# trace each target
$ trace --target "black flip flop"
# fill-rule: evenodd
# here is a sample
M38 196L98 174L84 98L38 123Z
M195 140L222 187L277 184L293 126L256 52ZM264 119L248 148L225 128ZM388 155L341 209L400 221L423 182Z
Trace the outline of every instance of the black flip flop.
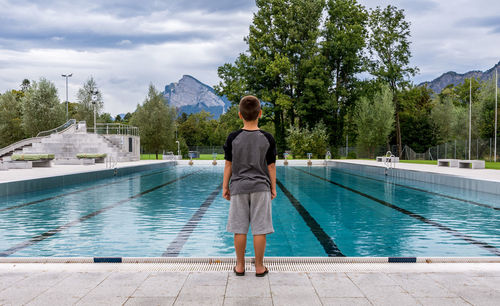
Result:
M236 269L236 267L234 267L233 270L237 277L238 276L244 276L245 275L245 271L241 272L237 272Z
M258 277L263 277L267 274L268 274L269 271L267 267L265 267L265 271L261 273L256 273L255 276Z

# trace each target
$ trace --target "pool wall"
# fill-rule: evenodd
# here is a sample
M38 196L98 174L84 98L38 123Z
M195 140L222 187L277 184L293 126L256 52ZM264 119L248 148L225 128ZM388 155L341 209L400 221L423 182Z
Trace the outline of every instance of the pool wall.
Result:
M0 183L0 196L9 196L22 193L54 188L93 181L101 179L110 178L116 176L124 176L132 173L175 166L175 161L166 161L160 163L136 165L107 169L69 174L40 178L2 183Z
M500 195L500 182L490 181L445 174L430 172L394 168L387 171L388 175L393 177L424 182L431 184L436 184L459 188L479 192L483 192L493 194ZM358 171L371 174L384 176L386 172L386 168L384 167L365 165L335 161L328 161L328 166L335 168L354 171Z

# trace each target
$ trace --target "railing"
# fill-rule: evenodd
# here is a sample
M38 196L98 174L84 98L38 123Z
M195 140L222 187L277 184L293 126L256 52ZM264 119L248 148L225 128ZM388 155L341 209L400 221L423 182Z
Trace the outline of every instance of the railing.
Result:
M39 132L36 137L43 137L48 136L55 133L59 133L64 131L71 127L72 125L76 124L76 120L75 119L71 119L67 121L67 122L60 126L50 130L46 131Z
M97 132L97 134L104 135L122 135L139 136L139 128L137 127L127 125L118 123L97 123L96 126L96 131L94 131L94 127L91 127L87 126L87 131L88 133L92 133Z
M59 133L63 132L72 127L76 123L76 119L71 119L62 125L56 128L46 131L39 132L36 137L24 139L9 145L1 149L0 150L0 157L10 152L27 145L34 143L40 142L43 138L55 133Z

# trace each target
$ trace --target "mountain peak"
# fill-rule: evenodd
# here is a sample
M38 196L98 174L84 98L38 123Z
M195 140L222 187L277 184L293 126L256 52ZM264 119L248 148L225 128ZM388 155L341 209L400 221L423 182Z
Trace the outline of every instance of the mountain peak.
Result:
M426 85L435 92L439 93L447 86L451 84L455 86L462 83L467 79L473 77L478 79L481 81L485 81L490 80L495 77L495 68L500 68L500 60L496 65L489 69L485 71L475 70L470 71L461 74L453 71L449 71L443 74L437 78L429 82L423 82L418 86Z
M184 112L188 114L199 112L203 110L209 112L217 119L221 114L225 113L230 104L227 98L219 96L216 94L213 88L203 83L194 77L189 75L183 75L181 79L178 82L167 85L163 94L166 100L171 106L175 106L180 113Z

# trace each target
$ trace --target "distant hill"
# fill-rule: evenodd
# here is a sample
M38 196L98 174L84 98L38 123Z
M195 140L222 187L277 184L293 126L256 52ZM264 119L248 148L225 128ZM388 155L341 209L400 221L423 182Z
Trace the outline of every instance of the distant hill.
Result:
M444 88L450 84L457 85L462 83L465 79L473 77L485 81L495 77L495 68L500 68L500 62L490 69L484 72L476 70L475 71L471 71L461 74L452 71L444 73L444 74L430 82L424 82L418 85L421 86L426 85L436 93L440 93L442 90Z
M230 101L224 96L220 96L216 94L213 88L188 75L184 75L177 83L171 83L165 87L163 94L168 104L177 108L180 115L183 111L188 114L197 113L204 110L212 114L216 120L219 118L221 114L225 113L231 105Z

